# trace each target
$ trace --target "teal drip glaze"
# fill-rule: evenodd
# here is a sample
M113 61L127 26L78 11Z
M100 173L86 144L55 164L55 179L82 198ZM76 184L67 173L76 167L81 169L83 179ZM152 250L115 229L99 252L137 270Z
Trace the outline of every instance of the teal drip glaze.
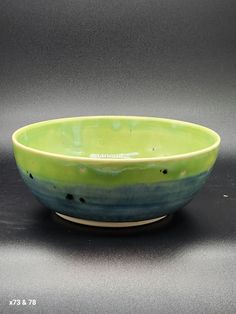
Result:
M198 175L178 180L147 184L140 184L126 185L118 187L104 188L87 185L63 186L56 182L41 180L34 176L33 179L26 173L19 169L23 179L33 193L44 205L53 210L63 214L83 219L102 221L134 221L150 219L171 213L187 204L199 190L205 182L210 172L205 172Z

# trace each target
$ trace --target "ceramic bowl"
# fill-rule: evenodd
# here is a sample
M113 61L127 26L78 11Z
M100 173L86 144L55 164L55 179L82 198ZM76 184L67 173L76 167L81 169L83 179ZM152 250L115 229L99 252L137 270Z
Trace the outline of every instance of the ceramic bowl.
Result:
M16 162L23 179L34 195L46 206L65 219L89 225L108 227L120 227L140 225L156 221L174 212L188 203L204 184L212 169L217 157L220 140L219 135L212 130L202 126L181 121L151 117L119 116L87 116L52 120L32 124L19 129L13 135L13 145Z

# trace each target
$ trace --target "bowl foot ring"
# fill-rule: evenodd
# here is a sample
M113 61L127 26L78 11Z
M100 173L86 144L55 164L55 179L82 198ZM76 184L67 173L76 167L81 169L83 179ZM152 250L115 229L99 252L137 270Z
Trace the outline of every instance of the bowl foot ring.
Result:
M113 222L97 221L82 219L70 216L69 216L56 212L56 214L62 218L71 222L72 222L89 226L102 227L114 228L131 227L139 226L148 224L156 222L163 219L164 218L168 216L166 215L152 219L145 220L141 221L121 222Z

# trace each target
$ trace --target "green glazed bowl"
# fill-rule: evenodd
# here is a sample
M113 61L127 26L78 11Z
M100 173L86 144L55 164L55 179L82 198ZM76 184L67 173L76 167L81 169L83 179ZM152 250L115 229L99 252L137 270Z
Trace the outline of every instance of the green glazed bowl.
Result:
M89 225L108 227L120 227L140 225L156 221L174 212L188 203L203 185L210 173L216 160L220 143L220 138L218 134L207 128L196 124L173 120L150 117L120 116L88 116L86 117L66 118L35 123L21 128L14 133L12 138L16 162L23 179L34 195L46 206L65 219Z

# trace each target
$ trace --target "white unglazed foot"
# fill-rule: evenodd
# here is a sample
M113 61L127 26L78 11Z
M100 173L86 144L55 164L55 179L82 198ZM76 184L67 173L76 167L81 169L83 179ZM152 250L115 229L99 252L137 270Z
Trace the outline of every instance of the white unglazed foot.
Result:
M75 223L91 226L100 227L117 228L128 227L132 227L144 225L156 222L163 219L164 218L168 216L166 215L152 219L140 221L124 222L109 222L99 221L87 220L61 214L57 212L56 213L57 215L64 219Z

